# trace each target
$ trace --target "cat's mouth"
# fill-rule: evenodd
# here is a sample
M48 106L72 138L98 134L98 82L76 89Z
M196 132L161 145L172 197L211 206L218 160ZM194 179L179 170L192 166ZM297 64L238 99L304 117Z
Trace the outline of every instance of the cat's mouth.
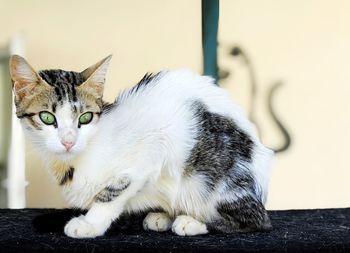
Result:
M71 158L76 155L76 153L75 149L71 149L67 150L68 149L63 149L57 152L55 152L57 156L59 156L61 159L66 160L70 159Z

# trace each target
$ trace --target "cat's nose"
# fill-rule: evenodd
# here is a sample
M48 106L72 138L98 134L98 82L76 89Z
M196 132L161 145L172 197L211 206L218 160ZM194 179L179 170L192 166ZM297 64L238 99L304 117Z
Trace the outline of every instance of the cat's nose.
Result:
M66 141L62 142L62 144L66 149L68 152L74 145L75 144L71 141Z

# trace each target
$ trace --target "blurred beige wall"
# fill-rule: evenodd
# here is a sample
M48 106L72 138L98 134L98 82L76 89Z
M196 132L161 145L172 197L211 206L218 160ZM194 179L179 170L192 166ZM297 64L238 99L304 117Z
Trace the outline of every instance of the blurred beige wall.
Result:
M285 86L279 90L275 102L277 111L292 133L293 145L289 151L276 157L274 164L269 193L268 208L275 209L332 207L350 206L350 172L348 162L350 135L349 97L350 91L350 74L348 63L350 56L350 14L350 2L338 0L333 1L221 0L220 25L220 66L234 73L221 84L229 90L233 97L247 109L249 100L247 75L245 67L228 56L229 46L238 43L248 51L255 67L259 84L258 103L258 117L264 143L271 147L279 145L280 136L266 110L266 91L274 80L285 80ZM0 43L5 43L16 31L25 33L27 58L35 68L60 68L72 70L81 70L112 52L114 56L109 70L105 98L111 101L121 89L132 85L146 72L169 68L186 67L201 72L201 22L200 1L177 0L117 1L110 0L90 1L78 1L0 0L2 12L0 19ZM27 207L61 207L65 206L58 187L42 167L39 156L28 145L27 150Z

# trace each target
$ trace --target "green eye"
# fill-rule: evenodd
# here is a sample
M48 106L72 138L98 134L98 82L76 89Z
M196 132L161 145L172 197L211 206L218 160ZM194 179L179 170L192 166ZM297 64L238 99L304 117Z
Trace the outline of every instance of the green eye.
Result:
M48 124L46 125L51 125L55 124L56 120L54 115L52 113L45 111L43 111L39 113L39 116L43 123Z
M82 114L79 119L79 123L82 124L89 124L92 120L93 117L93 113L91 112L87 112L83 114Z

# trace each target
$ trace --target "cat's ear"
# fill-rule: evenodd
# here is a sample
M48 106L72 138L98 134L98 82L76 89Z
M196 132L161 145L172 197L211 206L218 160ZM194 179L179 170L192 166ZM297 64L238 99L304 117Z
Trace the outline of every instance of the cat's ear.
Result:
M103 94L105 79L110 60L111 60L112 56L113 55L108 56L97 63L88 68L81 73L85 79L86 80L83 84L79 86L79 89L82 89L87 92L97 97L101 98Z
M10 74L13 84L13 88L17 102L21 101L25 97L33 95L35 89L39 88L40 84L42 84L42 80L35 70L33 69L23 57L16 55L12 55L9 62Z

